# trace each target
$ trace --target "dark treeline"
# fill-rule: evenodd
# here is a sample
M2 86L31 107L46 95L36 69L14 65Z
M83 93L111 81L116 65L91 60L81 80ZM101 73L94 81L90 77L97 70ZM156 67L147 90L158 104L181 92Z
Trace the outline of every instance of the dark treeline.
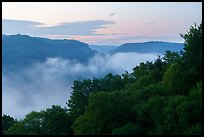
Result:
M181 36L185 40L183 52L174 52L166 51L163 58L159 57L153 62L144 62L134 68L132 73L127 72L121 75L115 75L109 74L100 79L75 80L73 84L73 90L70 98L67 103L68 109L57 106L38 112L31 112L23 119L18 121L9 116L5 115L2 116L2 134L20 134L24 135L24 134L69 135L73 134L78 135L98 135L100 134L111 135L185 135L202 134L202 23L198 26L192 26L189 31Z

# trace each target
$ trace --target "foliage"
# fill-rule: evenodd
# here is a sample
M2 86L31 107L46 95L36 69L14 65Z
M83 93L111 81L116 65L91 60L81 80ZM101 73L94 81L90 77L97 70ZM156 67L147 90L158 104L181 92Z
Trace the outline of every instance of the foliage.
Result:
M8 115L3 115L2 118L2 135L5 135L6 131L12 126L16 123L16 119L15 121L14 118Z
M189 31L185 34L181 34L181 37L184 38L185 42L184 45L184 56L183 60L185 61L185 66L188 71L191 74L188 74L192 77L189 77L189 84L190 82L192 86L193 85L197 82L196 81L202 80L202 21L201 24L197 27L195 23L195 26L191 26Z
M144 129L139 125L131 124L133 123L129 123L119 128L115 129L112 131L112 135L142 135L144 133Z
M69 117L66 109L64 109L59 106L54 106L53 104L52 108L48 109L47 109L44 111L36 112L32 112L27 115L26 116L23 120L21 120L16 123L10 128L7 130L6 134L11 135L53 135L66 134L70 134L70 131L68 130L69 122Z

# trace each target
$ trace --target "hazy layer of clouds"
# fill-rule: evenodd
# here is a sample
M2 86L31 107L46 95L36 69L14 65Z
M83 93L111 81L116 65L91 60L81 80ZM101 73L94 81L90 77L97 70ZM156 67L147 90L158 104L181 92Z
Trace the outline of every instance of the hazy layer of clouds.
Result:
M120 34L116 35L107 35L107 37L95 36L91 36L83 38L84 37L76 37L77 40L78 39L82 41L85 41L90 44L97 45L116 45L118 46L127 43L145 42L150 41L158 41L173 42L178 38L174 36L132 36L124 34ZM183 43L183 39L181 38L180 39L182 40L177 42L179 43ZM70 37L71 38L76 38L74 36ZM64 38L66 37L62 37L60 38ZM55 38L57 38L56 35Z
M36 29L38 25L45 25L45 24L38 22L30 21L18 20L14 20L2 19L2 34L16 34L20 33L35 35L37 34L39 30Z
M153 25L157 23L152 21L150 22L144 22L145 25Z
M47 25L39 22L30 21L16 20L14 20L2 19L2 33L5 34L19 34L17 33L35 36L58 35L68 35L66 36L73 35L106 35L104 34L100 34L96 33L98 28L106 28L109 26L107 25L115 24L115 22L114 21L100 20L92 20L84 21L70 22L66 22L53 26L45 26Z
M149 61L153 61L157 58L157 54L149 54L127 53L116 53L118 54L102 56L97 55L89 60L89 62L87 65L76 62L73 62L69 60L65 60L60 58L49 58L43 63L37 63L29 67L21 73L9 75L3 75L2 80L2 89L3 93L2 96L3 102L2 112L10 115L16 118L22 118L28 113L32 111L37 111L48 108L55 104L61 105L62 107L66 106L66 103L72 90L71 88L73 80L80 79L98 77L103 77L108 73L119 74L124 73L124 70L131 72L132 69L141 62L149 60Z
M115 16L116 14L117 13L112 13L108 16Z

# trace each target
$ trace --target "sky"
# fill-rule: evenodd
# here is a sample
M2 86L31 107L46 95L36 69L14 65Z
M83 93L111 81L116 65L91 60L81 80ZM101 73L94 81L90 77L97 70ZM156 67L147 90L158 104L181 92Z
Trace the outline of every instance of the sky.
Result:
M105 45L112 45L117 46L124 43L131 42L158 41L184 42L180 35L186 33L190 26L195 24L200 24L202 19L202 2L2 2L2 34L26 34L26 35L43 37L55 39L76 39L90 44Z

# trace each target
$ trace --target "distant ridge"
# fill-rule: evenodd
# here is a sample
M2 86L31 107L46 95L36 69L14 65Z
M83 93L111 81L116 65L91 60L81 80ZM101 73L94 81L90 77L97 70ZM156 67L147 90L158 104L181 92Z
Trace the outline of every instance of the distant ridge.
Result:
M123 44L120 46L111 51L110 53L115 54L113 53L124 52L130 52L147 53L164 53L166 50L178 52L183 49L183 43L175 43L159 41L148 41L150 42L136 43L129 43Z
M103 45L89 45L89 47L93 50L103 53L108 53L115 49L116 47L117 49L117 46Z
M97 52L90 49L88 45L88 44L75 40L54 40L45 38L35 37L31 37L27 35L22 35L18 34L16 35L2 35L2 66L3 71L7 69L11 70L15 70L24 68L24 67L36 62L40 62L44 61L48 58L53 58L58 57L75 61L82 63L87 63L89 59L90 58L96 54L97 54Z

